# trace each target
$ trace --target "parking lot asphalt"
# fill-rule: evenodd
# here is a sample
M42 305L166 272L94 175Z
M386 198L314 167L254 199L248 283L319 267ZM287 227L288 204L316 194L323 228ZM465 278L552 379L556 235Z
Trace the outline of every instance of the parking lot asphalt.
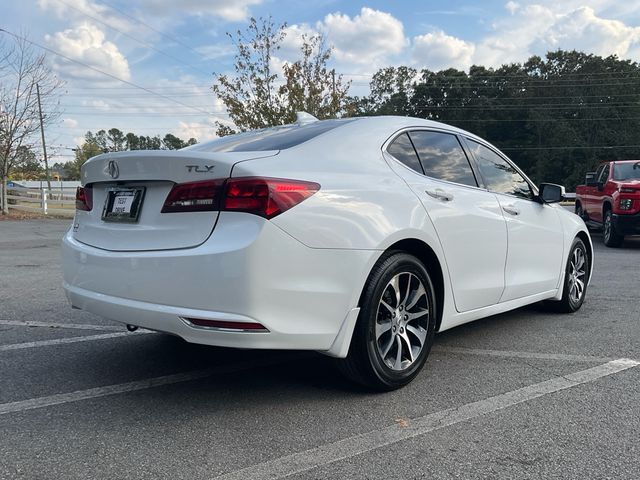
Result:
M69 222L58 220L0 221L0 479L100 478L119 479L291 478L295 479L468 478L640 479L640 274L640 238L631 238L619 249L604 248L600 235L594 232L595 270L583 309L572 315L553 314L534 305L439 333L424 371L403 390L381 394L363 393L338 376L330 359L316 353L245 351L190 345L175 337L154 333L128 333L121 325L69 307L61 287L59 242Z

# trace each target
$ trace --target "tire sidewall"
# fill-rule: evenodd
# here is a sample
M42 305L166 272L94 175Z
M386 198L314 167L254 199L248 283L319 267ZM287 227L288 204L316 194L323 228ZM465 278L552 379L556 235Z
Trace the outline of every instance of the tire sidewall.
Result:
M364 339L366 343L366 353L373 371L379 382L391 388L396 388L407 384L417 375L425 363L433 342L435 331L435 317L436 307L433 283L426 269L418 259L408 254L399 253L389 257L386 262L392 262L380 275L371 279L371 283L368 287L365 297L366 304L361 311L364 329ZM428 329L425 343L419 356L409 368L399 372L389 368L380 356L376 342L375 329L379 302L388 283L396 274L407 272L417 275L426 290L429 309Z
M613 228L610 209L605 212L603 239L605 244L610 244L612 240L613 234Z
M586 296L590 272L590 258L586 246L582 240L577 237L572 244L567 261L565 272L565 285L564 285L567 301L572 311L576 311L583 305ZM571 298L570 291L569 277L570 273L573 254L576 249L580 249L585 257L585 264L584 268L585 272L584 285L584 289L579 301L575 301Z

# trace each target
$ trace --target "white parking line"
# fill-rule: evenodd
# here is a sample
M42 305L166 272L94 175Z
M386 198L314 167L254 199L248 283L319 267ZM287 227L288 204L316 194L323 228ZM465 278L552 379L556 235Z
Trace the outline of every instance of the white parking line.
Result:
M289 356L270 357L266 359L259 358L244 362L195 371L164 376L147 379L71 392L0 404L0 415L45 407L124 393L195 380L211 376L238 372L254 368L271 366L288 361L294 361L301 357Z
M456 347L434 346L433 353L455 353L473 355L505 357L529 359L554 360L561 361L589 362L600 363L605 363L614 360L614 358L608 357L602 357L566 354L555 354L531 352L511 351L483 349L476 349Z
M224 480L265 479L280 479L338 461L347 459L379 448L425 434L440 429L547 395L593 381L640 365L636 360L618 359L592 368L532 385L483 400L452 408L414 419L409 421L408 425L395 425L338 441L305 451L289 455L220 476L215 478Z
M0 325L14 326L33 327L58 328L65 329L95 330L100 331L113 331L122 332L125 326L97 325L77 324L57 323L39 322L29 321L25 322L0 320Z
M126 336L131 336L143 334L149 334L154 332L145 330L141 330L134 333L128 332L111 333L95 335L90 335L74 337L28 342L14 344L0 345L0 352L47 346L76 343L115 338Z

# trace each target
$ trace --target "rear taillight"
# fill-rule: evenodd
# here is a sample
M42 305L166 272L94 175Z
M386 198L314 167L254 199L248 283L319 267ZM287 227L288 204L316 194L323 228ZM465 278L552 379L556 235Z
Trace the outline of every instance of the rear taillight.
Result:
M272 178L250 177L230 179L226 182L225 194L222 200L221 211L234 211L251 213L270 219L280 214L298 204L315 193L321 188L318 183L302 181Z
M312 195L320 189L320 185L313 182L273 178L257 177L229 178L225 181L219 180L188 183L175 185L169 194L162 209L162 213L175 212L198 211L230 211L252 213L270 219L293 207Z
M87 186L83 187L78 187L76 191L76 209L83 211L91 211L93 204L92 186Z
M220 192L225 180L209 180L205 181L185 183L181 184L176 184L169 193L161 211L162 213L179 212L210 211L218 210Z

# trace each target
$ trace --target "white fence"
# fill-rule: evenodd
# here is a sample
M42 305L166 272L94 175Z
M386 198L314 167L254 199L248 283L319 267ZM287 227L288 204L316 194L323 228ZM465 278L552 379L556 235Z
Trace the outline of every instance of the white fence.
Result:
M7 190L7 201L9 209L11 209L48 214L62 215L72 217L75 212L75 203L76 187L59 187L49 190L44 187L40 188L10 187Z

